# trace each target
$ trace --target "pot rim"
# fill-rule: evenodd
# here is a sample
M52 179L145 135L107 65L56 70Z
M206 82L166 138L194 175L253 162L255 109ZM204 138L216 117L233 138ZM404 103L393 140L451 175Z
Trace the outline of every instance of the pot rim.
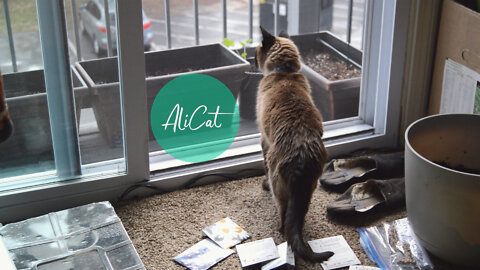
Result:
M420 122L427 121L430 119L434 118L458 116L461 117L470 117L472 116L477 117L473 114L459 113L451 113L447 114L439 114L427 116L422 118L418 119L409 125L405 132L404 138L405 140L405 152L407 148L411 151L418 157L433 166L439 168L446 170L450 172L453 172L458 174L480 178L480 174L474 174L452 169L444 166L442 166L426 158L415 150L410 143L408 137L411 129ZM480 116L478 116L479 120Z

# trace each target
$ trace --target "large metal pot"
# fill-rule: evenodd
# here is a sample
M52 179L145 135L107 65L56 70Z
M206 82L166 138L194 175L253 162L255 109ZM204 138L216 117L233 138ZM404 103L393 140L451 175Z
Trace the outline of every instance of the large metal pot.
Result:
M427 117L419 120L410 125L406 132L405 137L406 144L405 151L406 200L408 216L415 233L424 247L438 257L457 264L480 267L480 119L480 115L458 114L448 114Z

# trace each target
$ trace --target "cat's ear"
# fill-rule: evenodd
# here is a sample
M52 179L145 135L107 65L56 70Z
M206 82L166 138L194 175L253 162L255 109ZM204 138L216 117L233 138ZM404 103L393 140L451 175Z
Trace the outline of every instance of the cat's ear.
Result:
M268 52L275 42L275 37L269 33L261 26L260 27L262 34L263 39L262 40L262 49L264 53Z
M285 30L283 30L279 33L279 37L281 37L285 38L290 39L290 36L288 34Z

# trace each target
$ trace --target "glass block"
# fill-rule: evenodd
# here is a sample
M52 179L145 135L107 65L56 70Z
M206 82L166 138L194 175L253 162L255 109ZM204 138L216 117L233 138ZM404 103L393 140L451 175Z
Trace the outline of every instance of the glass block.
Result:
M10 224L0 227L0 244L4 244L11 258L18 270L30 269L59 270L81 269L138 269L145 269L133 245L120 220L109 202L100 202L73 208Z

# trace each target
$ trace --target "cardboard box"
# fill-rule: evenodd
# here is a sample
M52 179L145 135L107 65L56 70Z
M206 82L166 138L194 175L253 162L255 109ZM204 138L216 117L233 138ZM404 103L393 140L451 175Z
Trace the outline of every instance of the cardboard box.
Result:
M442 90L445 65L447 58L480 74L480 13L474 11L452 0L445 0L443 4L439 30L437 44L432 84L430 95L429 114L436 114L440 113L442 97Z

